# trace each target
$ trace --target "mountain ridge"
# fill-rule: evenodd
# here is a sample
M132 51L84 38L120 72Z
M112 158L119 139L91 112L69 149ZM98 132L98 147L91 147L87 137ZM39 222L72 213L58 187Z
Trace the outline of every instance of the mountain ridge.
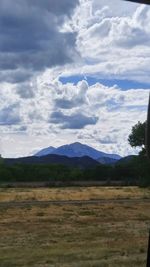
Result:
M100 163L93 159L87 156L79 157L72 157L72 158L65 156L52 154L48 154L50 155L40 156L41 157L33 156L17 158L6 158L4 159L4 163L9 165L18 164L60 164L65 165L69 167L77 167L81 168L94 167L100 164Z
M47 147L49 148L45 148L37 152L35 152L37 153L32 156L38 156L38 157L47 155L52 153L54 149L57 149L55 147L51 146Z
M87 156L95 160L102 158L110 158L116 160L117 160L121 159L121 156L117 154L111 154L100 151L96 149L85 144L82 144L78 142L74 142L74 143L63 145L57 148L55 148L51 146L43 149L38 152L33 156L35 156L39 157L40 156L48 155L52 154L66 156L71 158L72 157L80 157Z

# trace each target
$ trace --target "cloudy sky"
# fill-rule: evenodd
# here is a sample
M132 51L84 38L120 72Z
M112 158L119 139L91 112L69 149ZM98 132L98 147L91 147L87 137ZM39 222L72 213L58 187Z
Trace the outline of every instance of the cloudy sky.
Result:
M117 153L123 156L136 152L129 145L127 139L133 125L139 121L143 122L146 118L146 113L150 83L150 7L143 5L117 0L44 0L0 0L0 7L0 140L0 153L5 157L13 157L30 155L44 147L60 145L77 141L90 145L102 151L110 153Z

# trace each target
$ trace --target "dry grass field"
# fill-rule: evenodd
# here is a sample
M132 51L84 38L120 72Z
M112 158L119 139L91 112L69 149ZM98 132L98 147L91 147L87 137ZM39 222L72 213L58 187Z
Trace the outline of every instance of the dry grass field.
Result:
M127 198L132 199L139 198L141 199L150 198L150 189L142 188L144 189L134 186L136 187L70 187L48 188L0 188L0 202L11 201L16 201L37 200L41 201L56 200L81 200L102 199L110 199Z
M148 232L150 224L150 189L140 189L136 187L117 188L101 187L95 187L85 188L75 187L77 188L31 189L0 189L0 267L127 267L145 267L146 259ZM68 204L62 205L61 203L56 205L48 203L42 206L42 200L71 200L84 200L95 199L107 199L108 201L102 204L89 204L72 205ZM3 205L7 200L10 204L16 201L20 202L25 200L30 201L30 205L21 206ZM119 202L113 203L110 199L119 199L124 197L124 202ZM39 200L38 205L32 205L32 200ZM134 199L128 203L127 199ZM137 202L133 200L141 199Z

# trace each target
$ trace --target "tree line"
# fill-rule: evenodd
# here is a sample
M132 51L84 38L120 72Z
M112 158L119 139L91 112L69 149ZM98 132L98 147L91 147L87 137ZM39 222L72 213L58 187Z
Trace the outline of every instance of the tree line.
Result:
M100 164L93 168L89 168L83 169L70 167L59 164L21 164L7 165L3 163L0 164L0 183L23 182L53 182L60 181L64 182L79 181L108 181L108 183L111 181L122 181L126 184L131 184L148 185L149 183L150 165L147 159L140 156L134 156L131 160L113 165L106 165Z

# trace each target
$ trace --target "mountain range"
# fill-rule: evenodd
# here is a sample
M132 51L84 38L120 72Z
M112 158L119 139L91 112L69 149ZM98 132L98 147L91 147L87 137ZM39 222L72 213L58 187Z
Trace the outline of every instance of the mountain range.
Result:
M110 154L99 151L87 145L78 142L67 145L64 145L57 148L51 146L47 148L45 148L36 153L35 155L26 157L14 158L7 158L3 159L5 163L10 165L13 164L19 164L17 163L26 164L62 164L68 166L77 167L81 168L94 167L100 164L114 164L120 160L121 158L119 155L115 154Z
M70 158L77 157L82 157L87 156L101 163L106 164L114 163L122 158L120 156L116 154L111 154L105 153L101 151L95 149L87 145L79 143L80 142L76 142L71 144L61 146L57 148L51 146L43 149L36 153L36 154L33 156L40 157L53 154L62 156L66 156Z
M58 155L50 154L51 155L47 155L39 157L33 156L17 158L10 158L4 159L5 164L11 165L16 164L59 164L64 165L69 167L90 168L94 167L100 164L99 163L99 162L87 156L81 157L73 157L71 158L66 156L62 156Z

